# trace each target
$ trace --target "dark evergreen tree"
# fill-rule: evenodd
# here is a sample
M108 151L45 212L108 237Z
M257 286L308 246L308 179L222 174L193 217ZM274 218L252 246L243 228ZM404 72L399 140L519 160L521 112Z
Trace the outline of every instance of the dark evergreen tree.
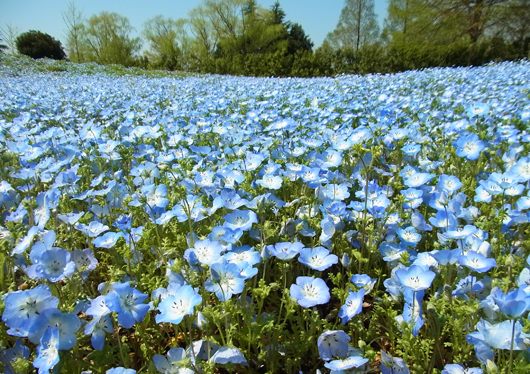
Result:
M18 36L16 42L17 49L20 54L26 55L35 59L44 58L49 58L57 60L61 60L66 59L66 55L61 45L61 42L48 35L39 31L31 30Z

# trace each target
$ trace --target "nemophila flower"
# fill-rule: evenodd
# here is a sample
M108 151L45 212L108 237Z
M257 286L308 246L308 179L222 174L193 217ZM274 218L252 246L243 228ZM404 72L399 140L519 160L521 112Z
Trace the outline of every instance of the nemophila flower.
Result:
M20 329L22 333L26 330L26 333L18 336L27 336L27 330L32 323L44 310L57 307L59 302L57 298L53 296L48 286L44 285L39 285L33 289L22 291L18 291L10 292L5 298L5 308L1 318L7 326L15 330Z
M247 231L251 229L253 223L258 223L257 215L253 211L245 210L239 210L237 209L232 212L226 215L222 218L226 220L222 225L234 229L240 229L243 231Z
M223 189L220 194L220 198L222 199L223 205L226 208L232 210L236 209L248 203L248 200L241 198L241 197L236 191L227 189Z
M215 353L211 358L210 361L219 364L225 364L229 363L236 364L240 364L245 366L249 366L248 365L247 361L241 351L235 347L229 347L225 346L218 349Z
M344 305L341 308L338 315L339 318L342 318L342 324L344 325L356 315L362 311L363 299L365 295L365 290L361 289L360 291L356 292L351 292L347 298Z
M488 360L493 360L495 354L492 349L510 350L512 341L512 330L514 327L514 320L509 320L496 324L492 324L482 319L476 325L477 331L466 335L466 341L475 346L475 352L478 359L484 364ZM513 350L527 350L527 346L524 344L524 340L528 338L528 334L524 333L522 324L517 320L515 324L513 346Z
M94 239L92 242L96 248L112 248L123 235L122 233L110 232L106 232L105 234Z
M403 242L404 243L414 248L416 245L421 239L421 234L417 233L416 229L412 226L410 226L406 228L405 229L401 228L397 230L397 233L399 237Z
M173 295L168 295L158 306L158 310L162 313L156 316L156 323L166 322L175 324L179 324L182 320L184 316L193 314L194 307L202 302L202 297L194 291L192 287L188 285L183 286L178 288Z
M74 263L77 270L81 272L81 276L85 281L91 271L97 267L98 261L94 256L93 251L89 248L81 250L74 250L71 257Z
M360 367L369 361L369 359L364 358L360 356L351 356L341 360L335 360L325 363L324 366L329 369L333 372L338 372L345 371L358 368Z
M483 370L479 368L466 368L463 366L459 364L449 364L445 365L444 369L441 374L483 374Z
M327 303L330 299L329 287L326 284L322 279L318 278L299 276L296 280L296 284L292 284L290 288L290 294L292 298L296 299L299 305L305 308L309 308L318 305Z
M32 251L32 261L37 263L26 269L26 273L31 279L44 278L54 283L64 279L66 277L73 273L75 269L75 263L70 260L71 256L69 252L61 248L54 247L43 252L39 256Z
M418 172L409 177L404 180L404 184L407 186L412 188L419 187L427 183L435 177L436 177L436 175L427 173L422 173Z
M422 300L424 296L424 291L413 292L411 289L405 289L404 295L405 303L402 315L395 317L395 319L399 325L404 322L405 322L413 326L412 334L416 337L418 335L419 331L424 324L423 312L422 307Z
M205 264L210 265L219 259L223 250L222 246L219 242L215 241L210 241L209 239L205 239L194 243L194 248L188 248L184 254L184 258L192 265L200 265Z
M141 322L149 309L149 305L141 303L146 299L148 295L144 294L130 286L129 283L122 283L113 285L113 291L106 296L105 303L109 310L118 313L118 323L125 328L130 328L137 322Z
M363 288L366 292L367 293L371 291L375 285L377 278L372 278L365 274L354 274L350 279L354 285L358 287Z
M469 135L463 136L456 140L453 144L456 149L456 152L459 157L464 157L469 160L475 160L479 158L480 152L485 148L485 144L475 133L470 133Z
M181 363L186 357L186 351L182 348L171 348L167 353L167 358L159 354L158 354L153 357L153 361L157 370L161 373L166 374L191 374L194 372L191 370L180 366L183 364Z
M17 374L11 370L11 366L14 364L20 359L25 361L28 360L30 353L29 349L23 345L21 339L17 339L17 340L13 348L9 348L3 351L3 355L0 353L0 361L4 366L4 374Z
M400 245L385 241L380 244L379 249L383 258L383 260L388 262L392 261L396 261L400 259L406 250L406 245Z
M29 340L37 345L48 326L58 328L59 333L58 340L59 338L58 350L68 350L74 347L76 343L76 337L75 333L80 329L81 325L79 318L74 314L68 313L64 313L54 307L43 311L32 323L28 336Z
M86 325L84 331L84 335L91 335L91 343L94 349L101 351L103 350L105 341L106 333L112 333L113 331L112 323L109 315L103 315L103 316L95 318Z
M226 259L221 259L220 261L212 264L210 270L212 274L205 283L205 289L210 292L214 292L220 301L227 301L235 294L241 293L244 288L244 282L245 278L239 273L239 269L236 264L227 262Z
M460 181L458 177L450 175L443 174L439 176L438 181L437 187L442 190L446 192L450 195L457 191L459 189L463 186L462 182Z
M194 364L197 358L205 361L212 358L215 353L219 350L219 346L212 341L206 340L199 340L194 342L187 348L186 353L187 355ZM193 347L193 353L191 348Z
M423 203L422 194L423 196L423 191L418 189L413 188L409 188L409 189L400 191L402 192L400 193L405 197L405 201L403 205L404 209L414 209L416 208Z
M460 280L455 287L454 292L453 290L452 295L459 296L465 295L470 293L474 294L483 290L484 289L484 285L481 281L477 281L477 278L473 276L469 276Z
M465 225L465 227L459 227L452 229L448 230L443 234L449 238L457 240L462 240L478 231L477 227L473 225Z
M456 216L452 212L444 210L439 210L434 218L430 216L429 221L433 226L447 230L451 229L456 228L458 221Z
M506 315L509 319L514 319L522 317L530 307L530 296L524 291L520 289L511 290L508 294L504 294L500 289L496 289L495 292L492 291L491 297L498 306L499 310Z
M348 190L348 186L345 184L328 184L323 191L325 197L326 197L332 200L337 200L341 201L347 199L350 195L349 191Z
M238 263L244 261L248 263L248 264L252 266L256 264L261 262L261 257L260 253L254 250L254 248L247 245L235 248L228 252L223 256L228 262L234 263Z
M474 251L470 251L466 253L468 254L458 256L457 258L460 264L467 267L472 270L481 273L483 273L488 271L492 268L497 266L495 259L488 258L481 254Z
M80 218L84 215L84 212L79 212L81 213L70 213L63 215L59 215L56 217L60 219L64 222L70 225L73 225L77 223Z
M381 362L380 369L382 374L410 374L410 370L402 358L393 357L385 352L386 351L381 350Z
M332 265L338 263L338 258L335 254L330 254L329 250L323 247L317 247L313 248L301 248L300 251L299 262L315 270L322 271L328 268Z
M421 149L421 145L417 144L408 144L403 147L402 146L402 150L406 155L411 156L415 156Z
M90 237L96 237L102 233L110 229L109 228L109 227L97 221L93 221L88 224L90 225L82 224L75 224L74 228L82 232Z
M319 354L321 359L325 361L330 361L334 357L343 358L347 357L348 353L349 346L348 345L351 339L343 330L333 331L327 330L318 337L317 343Z
M293 258L304 248L304 244L300 242L280 242L282 243L277 243L273 245L266 246L267 250L268 250L270 255L278 258L282 260L288 260Z
M55 365L59 362L59 354L58 350L59 340L59 330L54 327L48 327L40 340L40 343L37 348L37 357L33 363L33 366L38 369L38 374L48 374L50 369L53 369Z
M277 190L281 187L283 180L281 177L275 175L269 174L267 174L262 177L263 178L255 182L265 188Z
M106 374L136 374L136 371L133 369L127 369L123 367L116 367L118 368L113 368L106 371Z
M419 291L424 290L430 287L436 275L435 273L429 270L426 270L422 267L417 265L413 265L407 269L400 269L396 271L396 276L400 282L402 286L408 288L413 291Z
M515 165L511 166L510 170L509 171L513 173L518 175L521 179L521 180L526 181L530 180L530 158L528 157L521 157L517 162Z

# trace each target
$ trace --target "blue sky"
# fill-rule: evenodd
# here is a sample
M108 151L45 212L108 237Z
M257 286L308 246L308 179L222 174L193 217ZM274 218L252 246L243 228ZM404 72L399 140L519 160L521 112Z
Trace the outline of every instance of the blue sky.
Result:
M61 41L65 46L65 26L61 13L66 9L69 2L75 3L78 9L81 9L87 18L102 11L116 12L129 18L130 23L136 30L137 35L141 32L145 21L159 14L176 19L181 18L186 18L188 11L200 4L202 0L75 0L0 0L0 28L5 30L7 24L16 27L22 32L32 30L38 30L48 34ZM327 33L335 28L345 0L280 0L280 4L286 13L286 19L301 24L306 32L317 47L321 45ZM381 25L386 14L387 0L375 0L375 9ZM259 5L269 9L276 0L258 0Z

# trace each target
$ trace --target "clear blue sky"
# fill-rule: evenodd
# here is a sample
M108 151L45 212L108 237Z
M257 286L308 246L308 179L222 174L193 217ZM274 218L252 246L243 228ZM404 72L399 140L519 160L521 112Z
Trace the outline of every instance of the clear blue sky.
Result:
M159 14L176 19L181 18L187 18L188 11L200 4L203 0L41 0L0 0L0 28L5 30L7 24L16 27L22 32L37 30L47 33L59 40L65 45L65 26L61 13L66 9L69 2L75 3L78 9L81 9L87 18L102 11L116 12L129 18L131 25L140 33L146 20ZM281 5L286 14L286 19L301 24L304 29L314 43L315 47L320 46L328 32L334 29L338 21L345 0L280 0ZM381 25L386 15L387 0L375 0L375 9ZM259 5L269 9L276 0L258 0Z

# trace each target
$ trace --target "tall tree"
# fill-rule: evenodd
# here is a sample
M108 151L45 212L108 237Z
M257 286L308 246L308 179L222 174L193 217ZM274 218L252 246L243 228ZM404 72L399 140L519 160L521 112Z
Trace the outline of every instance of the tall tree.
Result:
M126 66L130 66L136 63L135 57L141 46L140 39L131 37L133 29L129 22L128 18L115 13L102 12L98 15L94 15L88 20L88 24L85 26L83 35L81 39L83 45L82 49L87 61L94 61L103 64L121 64Z
M21 31L19 28L10 24L6 24L5 28L1 30L4 36L4 41L8 48L8 50L7 48L8 53L13 54L13 55L17 53L16 40L19 35L20 35Z
M144 27L143 34L149 43L150 49L147 53L152 66L156 68L161 68L169 70L176 70L181 67L182 45L186 36L184 28L185 22L183 19L177 21L158 15L145 22Z
M380 34L380 30L374 9L374 0L345 0L345 4L341 12L340 18L335 30L327 35L326 40L335 48L350 48L356 51L364 45L374 43L378 38Z
M74 2L69 2L66 10L62 12L62 16L67 28L66 34L69 59L74 62L85 62L81 51L81 39L84 32L84 19L82 11L78 9Z

